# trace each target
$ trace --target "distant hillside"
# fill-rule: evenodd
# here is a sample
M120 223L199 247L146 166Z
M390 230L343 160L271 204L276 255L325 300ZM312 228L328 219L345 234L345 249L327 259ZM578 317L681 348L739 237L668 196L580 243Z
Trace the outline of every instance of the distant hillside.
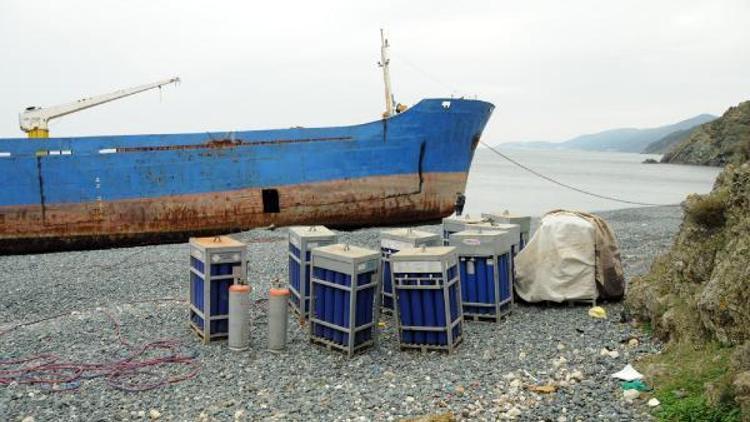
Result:
M641 152L645 154L665 154L676 145L684 141L696 128L698 126L676 131L665 136L657 141L650 144Z
M704 124L692 131L686 139L664 155L661 162L672 163L691 164L715 166L722 166L729 163L740 164L750 159L750 101L745 101L734 107L729 108L723 116L709 123Z
M592 134L582 135L563 142L517 142L500 144L504 147L514 147L556 149L565 149L598 151L631 152L639 153L651 144L676 131L689 129L717 118L708 114L702 114L692 118L668 125L659 127L642 129L634 128L621 128L608 130Z

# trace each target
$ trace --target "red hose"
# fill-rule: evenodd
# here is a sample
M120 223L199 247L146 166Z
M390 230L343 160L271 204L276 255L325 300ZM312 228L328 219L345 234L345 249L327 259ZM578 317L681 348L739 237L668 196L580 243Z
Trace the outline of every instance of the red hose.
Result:
M53 354L40 354L18 359L0 360L0 385L19 384L33 384L46 386L53 391L69 391L77 389L83 380L104 377L107 384L116 389L133 392L150 390L194 378L200 371L200 365L196 358L183 352L179 341L171 339L159 340L136 346L126 341L121 334L121 322L107 311L103 311L113 324L120 344L132 352L125 358L118 360L98 363L82 362L67 362ZM169 368L175 366L186 367L183 371L169 376L157 374L152 370ZM150 351L160 351L162 356L146 358L145 354ZM157 380L150 382L137 382L138 377L153 377Z

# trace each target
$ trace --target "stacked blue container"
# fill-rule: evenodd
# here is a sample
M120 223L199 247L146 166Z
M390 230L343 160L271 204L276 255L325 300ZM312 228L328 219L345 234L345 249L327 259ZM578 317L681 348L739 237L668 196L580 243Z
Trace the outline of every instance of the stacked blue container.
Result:
M463 321L462 301L455 248L442 246L405 249L391 256L392 277L394 290L396 319L399 335L399 344L401 348L412 348L424 351L431 350L447 350L450 354L463 339L462 325Z
M425 246L438 246L442 243L440 235L408 228L400 228L381 232L381 263L382 291L382 307L384 312L393 312L393 299L390 263L390 256L395 253L403 249Z
M531 216L522 216L511 214L506 209L504 212L498 213L482 213L482 217L486 218L492 222L497 223L512 224L519 225L520 229L520 236L518 246L519 246L518 251L522 250L528 242L530 233L531 220Z
M293 310L301 317L306 319L309 315L310 305L310 268L311 250L317 247L330 245L336 243L338 237L335 233L323 226L302 226L289 228L289 251L288 255L289 267L289 288L290 292L289 299Z
M311 310L310 317L310 338L312 342L325 346L331 349L341 350L351 356L356 352L374 345L376 334L376 325L378 314L376 305L379 283L379 260L380 256L378 252L350 245L335 244L313 249L311 257L312 271L310 301Z
M510 233L498 231L485 231L480 229L463 231L451 235L451 246L456 247L459 261L459 270L463 303L464 319L499 321L501 317L509 313L513 305L511 262L511 245L513 240Z
M480 224L489 222L488 219L481 217L472 217L467 214L460 216L455 216L455 215L448 217L442 219L442 229L443 243L445 246L449 245L450 234L465 230L469 224Z
M466 230L498 231L506 233L510 236L511 242L511 256L514 258L520 250L520 242L521 236L520 225L515 224L491 222L486 222L475 224L470 224L466 226ZM511 260L511 274L513 278L515 282L515 271L513 259Z
M202 339L205 344L216 339L225 338L228 334L229 292L229 288L235 281L244 283L246 276L246 245L226 236L190 238L190 326Z

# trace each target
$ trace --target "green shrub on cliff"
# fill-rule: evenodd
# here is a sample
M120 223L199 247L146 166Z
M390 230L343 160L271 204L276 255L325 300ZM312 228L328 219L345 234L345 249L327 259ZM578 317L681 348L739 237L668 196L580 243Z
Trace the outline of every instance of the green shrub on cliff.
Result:
M728 165L717 179L713 191L707 195L691 195L684 203L685 217L671 250L655 260L649 273L632 281L627 303L633 314L640 320L648 323L656 336L668 342L666 352L654 359L671 368L666 372L680 375L682 381L670 384L670 380L663 380L662 385L657 385L657 396L674 388L678 384L694 380L693 395L670 402L668 397L667 407L677 413L661 415L667 420L681 420L676 414L685 411L698 412L710 420L731 420L737 413L736 406L742 407L744 420L750 420L750 162L739 166ZM704 365L689 369L690 356L703 358ZM704 368L712 368L713 381L706 381Z
M684 208L685 215L695 223L706 228L713 228L722 227L725 222L725 217L724 213L726 208L726 203L728 196L724 190L706 195L693 195L689 197Z

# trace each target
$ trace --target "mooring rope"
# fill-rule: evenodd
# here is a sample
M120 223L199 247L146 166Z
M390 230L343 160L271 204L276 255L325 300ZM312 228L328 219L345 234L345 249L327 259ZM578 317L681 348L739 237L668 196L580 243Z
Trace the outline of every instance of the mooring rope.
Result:
M595 193L563 183L545 175L526 166L504 154L482 141L480 143L502 158L538 177L565 188L590 196L626 204L645 206L651 207L654 206L666 206L671 204L659 204L649 203L627 200Z

